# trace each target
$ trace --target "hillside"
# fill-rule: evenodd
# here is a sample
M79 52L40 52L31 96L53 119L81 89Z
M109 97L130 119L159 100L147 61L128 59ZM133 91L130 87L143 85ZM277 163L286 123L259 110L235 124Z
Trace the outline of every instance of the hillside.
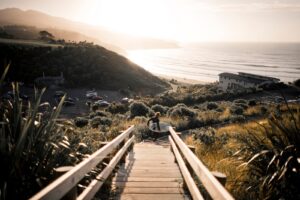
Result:
M0 26L15 25L19 25L32 26L45 29L51 28L69 31L77 32L96 39L101 41L101 46L103 42L104 43L116 46L125 49L150 48L175 48L177 47L176 43L162 40L158 39L139 37L133 37L129 35L119 33L108 30L104 28L89 25L77 22L72 21L62 18L51 16L44 13L32 10L25 11L15 8L8 8L0 10Z
M116 53L99 46L87 43L71 44L66 44L65 46L53 47L30 45L11 44L3 43L0 46L0 62L3 63L10 61L12 62L10 72L8 75L9 80L21 81L29 84L33 84L35 79L43 75L43 73L47 76L59 76L62 71L66 81L64 85L68 87L85 88L94 88L114 90L127 90L139 93L147 94L160 92L169 87L169 85L137 65L133 63L126 58Z
M32 40L36 40L40 38L39 32L42 31L47 31L54 35L55 39L57 40L61 40L78 42L83 41L92 42L101 46L108 49L121 54L124 55L126 54L125 50L124 50L119 47L109 44L100 41L100 40L90 37L87 36L77 32L64 30L53 28L45 28L45 29L32 26L16 25L6 25L8 26L4 26L0 27L0 38L7 38L11 37L15 39Z

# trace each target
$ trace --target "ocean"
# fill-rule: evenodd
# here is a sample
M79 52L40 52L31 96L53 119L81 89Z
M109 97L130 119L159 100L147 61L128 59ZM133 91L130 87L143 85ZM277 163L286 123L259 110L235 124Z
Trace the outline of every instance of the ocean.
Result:
M181 78L207 82L213 82L218 80L218 74L225 72L237 73L238 72L244 72L280 78L283 82L291 82L300 78L300 43L206 43L204 44L190 45L179 48L169 49L132 50L127 52L128 53L127 57L133 62L144 68L148 71L156 75Z

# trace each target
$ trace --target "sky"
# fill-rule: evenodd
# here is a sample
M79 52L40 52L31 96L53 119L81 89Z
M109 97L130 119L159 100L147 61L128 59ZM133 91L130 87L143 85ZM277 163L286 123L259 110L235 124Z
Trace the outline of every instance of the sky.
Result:
M183 42L288 42L300 42L300 0L0 0L0 8L15 7L20 8L25 10L30 9L41 11L48 14L103 27L113 30L133 35L142 36L147 36Z

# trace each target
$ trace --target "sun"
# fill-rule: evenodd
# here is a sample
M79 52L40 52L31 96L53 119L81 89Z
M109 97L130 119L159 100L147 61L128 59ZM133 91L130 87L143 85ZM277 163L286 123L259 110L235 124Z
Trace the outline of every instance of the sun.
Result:
M138 36L146 36L164 38L168 37L175 32L174 28L176 27L172 19L172 6L166 4L166 1L156 0L149 1L143 0L103 0L101 1L95 1L95 3L91 4L91 12L88 17L87 21L92 24L100 25L116 31L133 35Z

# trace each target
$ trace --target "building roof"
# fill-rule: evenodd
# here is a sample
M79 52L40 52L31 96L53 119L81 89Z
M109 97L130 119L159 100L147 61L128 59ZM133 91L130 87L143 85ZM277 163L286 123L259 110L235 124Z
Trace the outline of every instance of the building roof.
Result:
M251 77L240 75L242 74L236 74L224 72L224 73L219 74L220 77L226 77L237 80L243 81L249 83L259 84L263 82L268 81L263 79Z

